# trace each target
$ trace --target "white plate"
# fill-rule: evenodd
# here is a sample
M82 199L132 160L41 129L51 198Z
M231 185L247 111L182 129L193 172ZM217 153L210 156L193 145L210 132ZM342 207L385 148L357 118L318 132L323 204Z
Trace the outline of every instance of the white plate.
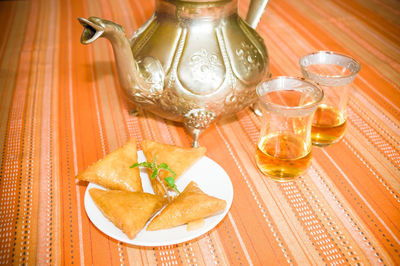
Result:
M186 231L186 225L182 225L174 228L155 231L147 231L144 229L133 239L129 239L126 235L104 216L94 203L88 191L91 187L103 188L95 184L90 183L86 189L84 201L86 211L89 218L98 229L107 235L117 240L134 245L145 246L160 246L177 244L191 240L202 235L215 227L225 216L229 210L233 199L233 189L231 181L229 177L222 167L208 157L204 156L199 160L193 166L178 179L176 183L180 191L183 191L187 184L191 181L195 181L198 185L206 194L225 200L227 204L226 208L221 212L213 216L206 218L204 226L196 230L190 231ZM149 180L146 168L140 168L140 174L142 179L143 191L154 193ZM138 162L146 161L145 157L142 151L138 151Z

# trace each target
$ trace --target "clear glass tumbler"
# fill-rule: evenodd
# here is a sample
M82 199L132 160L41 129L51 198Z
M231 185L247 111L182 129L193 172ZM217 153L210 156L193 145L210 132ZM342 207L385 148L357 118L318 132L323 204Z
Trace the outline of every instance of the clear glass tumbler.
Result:
M319 87L312 83L299 78L281 76L269 80L258 85L256 90L263 113L263 122L255 156L257 165L261 172L275 180L282 181L291 180L305 172L311 164L311 150L312 146L311 141L311 129L313 114L319 104L323 98L323 92Z
M323 100L315 112L312 128L312 144L319 146L326 146L339 141L345 134L347 118L347 105L352 83L355 77L360 70L361 66L356 60L348 56L333 52L327 51L320 51L318 52L306 55L300 59L299 64L300 64L303 77L316 83L323 89L325 95Z

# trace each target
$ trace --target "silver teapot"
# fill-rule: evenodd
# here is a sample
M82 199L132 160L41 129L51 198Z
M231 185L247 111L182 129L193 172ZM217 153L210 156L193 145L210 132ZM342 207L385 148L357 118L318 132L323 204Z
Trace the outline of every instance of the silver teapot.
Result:
M198 146L199 134L221 115L234 113L256 102L256 85L269 75L269 61L267 51L262 38L254 30L267 4L266 0L252 0L245 23L238 15L237 0L156 0L156 8L150 19L136 31L130 39L126 37L123 27L110 21L95 17L77 18L84 28L81 37L81 44L88 44L103 36L111 42L116 60L120 84L130 100L141 107L164 118L183 123L193 137L193 146Z

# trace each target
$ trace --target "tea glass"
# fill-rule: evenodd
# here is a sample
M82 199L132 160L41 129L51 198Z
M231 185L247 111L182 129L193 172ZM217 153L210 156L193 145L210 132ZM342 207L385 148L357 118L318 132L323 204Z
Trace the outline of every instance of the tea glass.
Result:
M309 54L302 57L299 61L303 77L316 83L323 89L325 95L323 100L316 110L312 126L312 144L323 147L337 142L342 139L345 133L347 120L347 105L352 83L357 74L360 70L361 66L357 61L349 56L329 51L321 51Z
M305 173L310 165L312 156L311 151L312 146L311 141L311 127L313 114L319 104L323 98L323 91L317 86L311 82L298 78L281 76L269 80L262 83L257 86L256 90L263 113L263 122L255 156L257 165L261 172L275 180L282 181L286 181L291 180Z

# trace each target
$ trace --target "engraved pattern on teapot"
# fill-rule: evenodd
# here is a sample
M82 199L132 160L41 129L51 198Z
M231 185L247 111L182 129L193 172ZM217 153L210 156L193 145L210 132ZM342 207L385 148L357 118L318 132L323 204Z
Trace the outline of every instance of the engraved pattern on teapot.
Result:
M247 75L251 72L259 69L261 66L258 60L257 59L257 54L258 52L256 48L248 43L243 41L242 43L241 41L241 48L236 49L236 54L245 71L244 71Z
M202 82L205 80L218 81L217 69L221 64L218 59L218 55L207 52L204 48L199 51L194 53L190 58L189 66L193 76L193 80Z
M164 78L164 72L160 62L156 59L150 56L137 60L137 70L139 74L136 78L135 91L132 96L134 97L136 102L139 102L145 104L154 104L161 95L163 90ZM140 87L144 87L149 88L146 90L141 90Z
M196 129L203 129L207 127L215 118L215 115L211 112L207 111L203 109L194 109L190 111L185 115L185 123L188 127Z

